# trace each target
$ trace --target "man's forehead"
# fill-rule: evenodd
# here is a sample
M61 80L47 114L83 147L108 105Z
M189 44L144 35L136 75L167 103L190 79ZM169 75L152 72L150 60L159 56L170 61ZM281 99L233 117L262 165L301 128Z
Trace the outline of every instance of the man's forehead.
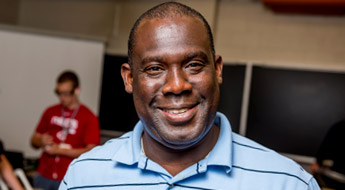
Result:
M147 44L148 40L155 40L157 41L164 40L167 44L169 40L174 41L175 39L185 37L185 43L191 42L196 38L199 39L196 41L204 40L208 41L208 34L206 28L201 20L197 18L186 16L182 16L178 17L173 17L150 19L146 19L142 21L137 30L135 38L136 44L145 41Z
M202 22L197 22L193 19L185 18L181 18L173 19L167 18L169 19L148 20L139 27L136 38L136 45L134 49L135 54L143 56L143 54L150 54L151 51L155 52L158 51L161 53L165 52L170 53L174 52L185 51L186 47L195 49L192 51L202 51L206 52L211 51L208 36L206 30L199 29L204 26Z
M168 16L161 18L156 17L150 18L143 18L139 25L138 26L137 30L139 30L144 26L156 27L158 25L164 23L174 23L178 22L181 24L187 24L187 20L188 21L193 21L188 23L200 23L200 26L203 26L202 21L200 18L186 15L187 16Z
M73 85L73 82L68 80L66 81L57 83L57 87L71 87L72 89Z

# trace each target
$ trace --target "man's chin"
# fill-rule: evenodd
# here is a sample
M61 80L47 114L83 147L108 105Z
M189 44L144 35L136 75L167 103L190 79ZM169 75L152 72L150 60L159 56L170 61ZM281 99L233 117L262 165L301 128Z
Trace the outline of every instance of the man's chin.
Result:
M63 107L67 107L65 108L69 107L69 104L65 103L61 103Z

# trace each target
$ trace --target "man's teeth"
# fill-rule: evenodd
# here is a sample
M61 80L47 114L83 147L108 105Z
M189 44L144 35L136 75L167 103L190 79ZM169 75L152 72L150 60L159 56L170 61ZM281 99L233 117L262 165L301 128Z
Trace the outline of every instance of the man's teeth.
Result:
M173 109L165 110L166 112L174 114L180 114L184 113L189 109L185 108L183 109Z

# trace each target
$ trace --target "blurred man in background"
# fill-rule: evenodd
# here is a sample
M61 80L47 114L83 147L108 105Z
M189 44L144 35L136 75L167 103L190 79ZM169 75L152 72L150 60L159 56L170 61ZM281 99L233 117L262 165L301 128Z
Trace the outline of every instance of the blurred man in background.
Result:
M60 183L70 163L74 158L98 145L100 141L99 122L97 117L84 105L80 103L78 96L80 93L79 81L77 75L71 71L68 71L61 73L57 80L55 92L61 102L46 109L41 118L31 139L31 143L34 148L41 148L43 152L40 158L37 173L34 179L34 187L46 190L54 190L58 189Z

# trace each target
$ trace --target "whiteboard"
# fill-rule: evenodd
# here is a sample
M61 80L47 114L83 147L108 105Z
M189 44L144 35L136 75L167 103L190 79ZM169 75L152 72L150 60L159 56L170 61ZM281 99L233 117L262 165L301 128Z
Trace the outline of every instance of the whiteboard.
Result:
M67 69L74 70L79 76L81 88L80 100L90 108L94 113L98 115L101 80L102 65L104 50L104 43L101 41L67 37L29 32L1 29L0 27L0 138L7 150L23 152L25 157L37 158L41 152L30 147L30 141L31 136L44 110L49 106L59 102L53 92L57 76L63 71Z

